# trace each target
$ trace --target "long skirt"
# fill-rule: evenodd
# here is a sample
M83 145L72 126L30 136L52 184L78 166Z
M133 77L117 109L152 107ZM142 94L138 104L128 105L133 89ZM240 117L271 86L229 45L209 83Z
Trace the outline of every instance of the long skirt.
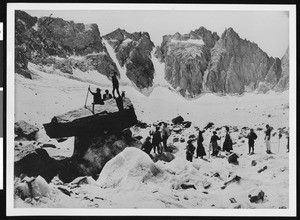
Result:
M197 154L197 157L201 157L206 155L206 153L202 143L199 143L197 147L197 152L196 150Z

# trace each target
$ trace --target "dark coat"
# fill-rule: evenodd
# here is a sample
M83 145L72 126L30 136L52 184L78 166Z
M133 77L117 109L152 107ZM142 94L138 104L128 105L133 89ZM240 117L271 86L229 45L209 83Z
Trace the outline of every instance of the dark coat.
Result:
M148 140L146 140L143 144L141 148L141 150L142 150L148 154L150 154L151 151L153 146L152 145L150 141Z
M102 96L101 93L95 93L91 92L91 93L93 96L93 103L96 104L103 104Z
M232 150L233 150L232 145L232 141L230 136L229 133L226 133L225 139L223 145L223 151L227 151L228 152Z
M197 141L197 152L196 150L197 154L197 157L205 156L206 155L205 150L202 143L204 140L203 136L201 135L203 134L199 134Z
M155 145L159 144L162 140L161 135L159 131L155 131L153 135L153 137L152 141L153 145Z
M114 74L114 76L112 76L112 81L113 87L118 87L119 85L119 83L117 78Z
M246 138L248 138L248 142L250 145L254 144L254 143L257 138L257 137L256 133L252 132L250 132L247 136Z

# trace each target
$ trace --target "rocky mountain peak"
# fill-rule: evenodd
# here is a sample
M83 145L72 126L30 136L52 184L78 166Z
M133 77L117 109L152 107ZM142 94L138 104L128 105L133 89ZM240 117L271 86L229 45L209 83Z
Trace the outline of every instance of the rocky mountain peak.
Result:
M233 28L230 27L224 31L221 37L223 39L231 39L229 38L234 39L234 38L236 39L240 39L239 35L235 32Z
M78 69L84 72L91 70L95 70L100 73L109 77L114 71L118 71L115 64L109 56L105 47L102 43L102 39L97 24L90 24L76 23L73 21L66 21L60 18L48 17L42 17L38 19L29 15L23 11L17 11L15 14L15 72L21 74L27 78L31 78L31 74L27 68L28 62L29 62L42 66L40 67L47 66L60 71L67 74L73 74L73 69ZM71 58L75 56L77 58Z
M113 47L116 54L116 57L121 67L125 67L127 76L138 88L142 89L147 88L152 86L154 74L154 68L153 64L151 60L151 51L153 50L154 46L153 42L151 41L150 36L147 32L138 32L130 33L122 29L118 29L102 37Z

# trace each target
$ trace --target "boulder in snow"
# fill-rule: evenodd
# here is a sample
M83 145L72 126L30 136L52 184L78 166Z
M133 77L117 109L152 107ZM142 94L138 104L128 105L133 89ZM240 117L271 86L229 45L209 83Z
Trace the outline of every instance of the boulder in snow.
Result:
M182 123L185 128L187 128L191 127L192 122L188 121L183 121Z
M210 122L203 128L206 130L210 128L214 125L214 123Z
M250 201L250 202L254 203L258 203L264 200L265 193L260 189L255 189L251 190L251 191L248 196Z
M181 124L184 120L182 116L178 116L174 118L173 117L172 122L174 124Z
M179 138L178 137L174 137L173 139L173 143L175 143L179 141Z
M17 136L17 139L20 139L25 138L27 140L36 140L36 133L40 130L35 126L30 124L22 120L19 120L21 121L16 122L14 126L14 131Z
M51 194L51 189L45 179L40 176L39 176L35 178L28 178L28 177L23 179L22 182L18 183L15 187L15 191L16 193L21 199L30 198L46 197L50 198Z
M154 163L155 162L159 160L167 162L171 162L175 157L174 155L169 152L163 152L162 154L156 155L153 159Z
M237 154L235 153L233 153L229 155L227 159L229 163L237 164L238 162L237 158L238 159L239 158Z
M136 148L132 147L127 147L123 151L106 163L104 167L101 172L97 181L100 186L105 187L114 187L121 186L132 189L148 179L158 175L161 171L154 163L148 155L144 152Z
M251 165L252 166L256 166L257 164L258 163L254 160L252 160Z

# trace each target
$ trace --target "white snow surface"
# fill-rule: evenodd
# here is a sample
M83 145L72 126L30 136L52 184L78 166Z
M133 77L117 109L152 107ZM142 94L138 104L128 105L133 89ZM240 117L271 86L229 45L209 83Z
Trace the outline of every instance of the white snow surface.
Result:
M19 198L15 198L15 207L30 207L73 208L77 207L86 208L233 208L237 207L246 208L272 208L277 209L282 206L289 207L289 155L286 151L286 138L284 134L281 140L279 149L279 140L277 135L271 138L272 155L265 154L264 131L256 131L258 138L255 142L255 155L247 155L248 151L247 139L238 137L242 127L257 128L265 128L265 124L270 124L274 129L272 133L278 132L278 128L289 127L289 95L288 91L281 93L270 92L266 94L247 93L242 96L220 96L208 93L203 95L196 99L187 100L166 86L161 85L157 80L150 96L143 95L131 86L120 85L120 90L124 90L133 103L138 119L151 124L162 120L168 122L179 114L186 120L192 122L192 126L180 134L172 133L168 140L168 144L172 144L175 137L188 139L191 134L197 135L196 126L202 129L208 122L214 122L214 128L222 126L236 126L240 131L230 133L234 143L233 149L239 156L239 165L229 164L226 158L215 158L193 159L192 163L185 160L185 150L186 142L177 142L173 144L179 149L175 155L175 159L169 163L159 161L155 163L143 152L136 149L126 149L106 164L97 181L74 188L70 197L57 190L53 190L51 198L45 198L40 202L28 203ZM46 149L51 156L72 156L74 138L70 138L66 141L60 143L47 137L41 124L50 122L52 117L84 106L89 83L68 78L56 74L43 72L36 66L31 64L30 69L34 74L32 81L17 74L15 78L15 121L23 120L40 127L38 141L49 141L56 145L57 149ZM267 197L264 201L256 204L249 201L248 194L253 190L262 189ZM148 135L151 128L143 129L132 127L134 135L140 135L144 138ZM221 189L225 182L231 179L236 175L240 176L242 180L238 183L231 183L225 189ZM212 133L208 129L204 134L204 146L208 154L208 146ZM196 189L184 189L180 187L182 183L194 185ZM111 83L105 84L100 89L111 89ZM88 95L87 104L92 103L92 96ZM265 166L269 167L259 174L257 171ZM251 166L252 159L257 161L257 166ZM100 85L91 84L92 91ZM231 203L229 198L234 198L238 203ZM223 137L225 133L223 129L218 133ZM51 188L56 189L56 185L49 183ZM207 183L211 184L209 188L203 189ZM213 176L217 171L221 177ZM163 76L158 70L156 76ZM160 171L153 175L155 169Z

